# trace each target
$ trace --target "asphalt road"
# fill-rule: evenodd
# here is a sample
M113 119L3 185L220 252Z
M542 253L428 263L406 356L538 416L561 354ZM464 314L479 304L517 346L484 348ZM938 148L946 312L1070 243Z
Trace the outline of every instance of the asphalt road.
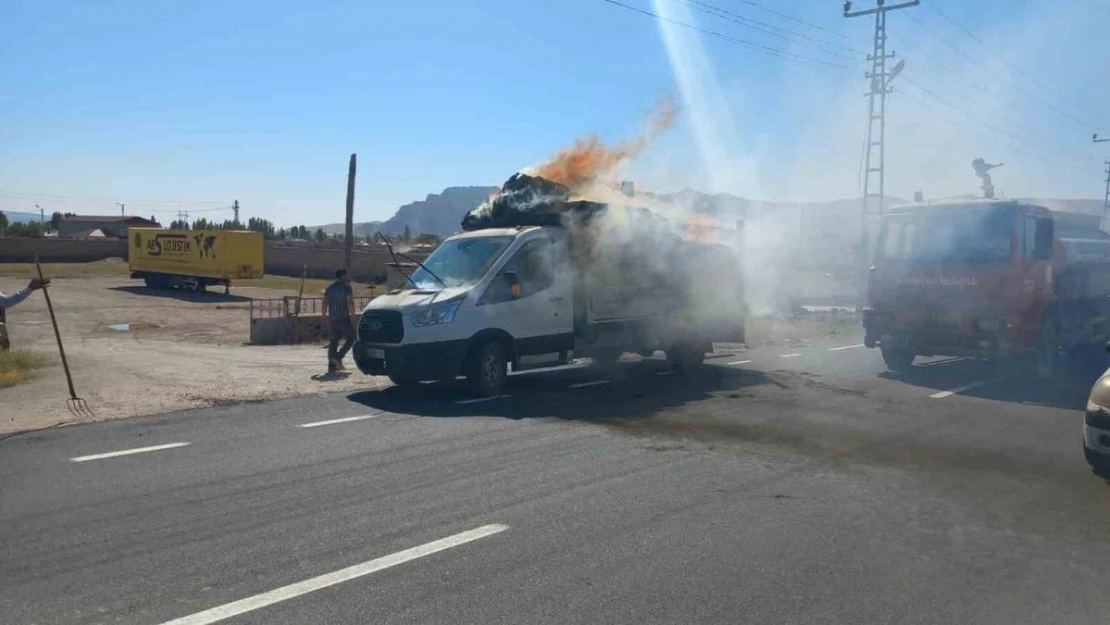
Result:
M698 379L673 375L662 360L630 361L608 369L576 367L514 375L504 398L471 403L459 388L439 385L248 404L21 434L0 440L0 623L427 623L860 622L1093 623L1110 619L1110 486L1090 474L1081 455L1081 408L1090 378L1045 386L1011 369L962 360L932 359L905 376L888 375L878 354L850 337L798 346L743 349L716 355Z

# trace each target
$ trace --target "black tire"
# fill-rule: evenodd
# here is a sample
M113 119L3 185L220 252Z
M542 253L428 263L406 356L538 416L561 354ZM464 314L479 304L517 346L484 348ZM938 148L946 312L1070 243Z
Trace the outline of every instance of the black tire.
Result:
M678 343L670 349L666 350L665 354L673 369L680 373L688 373L700 368L704 362L705 352L694 343Z
M1110 480L1110 457L1104 455L1090 450L1084 443L1084 456L1093 473L1100 478Z
M881 350L883 358L889 370L903 372L910 370L916 356L911 350L904 348L896 348L883 346Z
M387 375L390 380L395 386L403 388L411 388L420 384L420 380L403 377L392 373Z
M508 359L506 347L498 340L489 340L475 347L471 352L467 366L466 375L468 383L474 393L482 397L493 397L501 394L504 389L507 379Z

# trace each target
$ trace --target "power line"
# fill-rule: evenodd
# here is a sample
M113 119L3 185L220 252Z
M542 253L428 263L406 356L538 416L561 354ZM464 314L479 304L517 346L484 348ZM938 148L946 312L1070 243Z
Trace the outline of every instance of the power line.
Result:
M1043 106L1047 109L1080 125L1085 129L1092 125L1068 111L1061 109L1045 98L1040 92L1027 90L1015 81L1011 81L1011 87L1017 92ZM949 39L939 34L937 38L972 67L977 67L980 63L958 47ZM929 3L943 17L969 35L978 43L986 49L990 50L989 46L979 38L950 18L933 4ZM1035 78L1018 68L1002 57L994 57L1018 73L1022 74L1030 81L1037 82ZM910 18L924 30L932 30L927 24L911 14ZM935 60L934 55L927 55Z
M783 18L827 33L836 35L847 40L851 38L843 33L837 32L817 24L812 23L802 19L763 5L753 0L738 0L741 2L748 5L757 7L765 11Z
M615 0L602 0L608 3L651 17L657 20L677 25L697 31L730 43L782 56L776 49L760 45L717 32L661 16L652 12L627 5ZM957 105L945 98L907 78L902 78L904 82L916 88L925 95L961 113L970 118L971 116L964 108ZM1042 150L1025 140L1022 136L1012 133L988 121L980 122L979 128L985 128L997 134L1021 143L1030 149L1038 152ZM850 68L837 64L824 61L818 61L824 64L850 73ZM1036 159L1065 164L1057 158L1050 158L1033 154ZM798 60L815 60L803 57ZM799 56L786 54L792 57Z
M821 59L793 53L766 45L727 35L690 24L662 16L656 13L620 2L616 0L601 0L604 2L668 23L694 30L710 36L755 50L782 57L786 57L809 62L815 63L850 71L849 67Z
M855 48L773 25L762 21L752 19L728 10L697 0L669 0L710 14L720 18L754 30L790 41L796 42L800 39L815 43L826 47L837 48L851 52L860 52ZM838 52L828 51L829 54L846 59L853 58Z

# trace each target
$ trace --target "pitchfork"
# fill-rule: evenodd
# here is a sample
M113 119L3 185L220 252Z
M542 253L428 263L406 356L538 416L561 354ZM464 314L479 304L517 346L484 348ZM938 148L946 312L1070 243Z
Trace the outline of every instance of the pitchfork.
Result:
M64 350L60 333L50 298L37 252L35 249L34 253L34 260L39 278L44 284L42 290L47 304L67 381L70 397L66 402L67 407L72 414L79 419L92 418L96 416L89 407L86 400L77 396Z

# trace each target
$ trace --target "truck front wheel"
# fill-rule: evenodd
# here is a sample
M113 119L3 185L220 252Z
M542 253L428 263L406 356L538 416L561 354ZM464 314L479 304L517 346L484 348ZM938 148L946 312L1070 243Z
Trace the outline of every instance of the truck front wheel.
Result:
M507 379L507 352L505 347L500 341L491 340L483 343L472 350L467 367L466 377L471 388L478 395L484 397L493 397L502 393Z
M884 361L889 369L893 371L902 372L909 370L916 356L910 349L902 348L888 347L884 345L881 350Z

